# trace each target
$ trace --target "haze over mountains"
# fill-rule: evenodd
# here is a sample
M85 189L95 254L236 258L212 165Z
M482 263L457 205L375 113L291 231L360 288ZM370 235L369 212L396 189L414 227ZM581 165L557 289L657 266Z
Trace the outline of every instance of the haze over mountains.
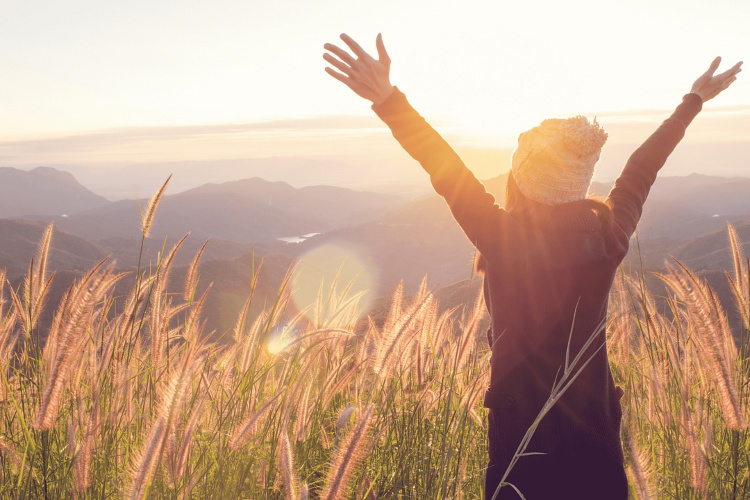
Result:
M367 260L375 277L378 298L386 296L402 279L408 291L414 291L426 274L430 288L445 287L446 301L464 301L468 285L453 285L471 278L474 250L452 218L443 200L435 194L418 199L326 186L295 188L288 184L255 178L208 185L164 197L157 212L151 238L145 240L143 264L155 263L158 252L190 233L177 259L175 286L179 287L180 274L206 239L210 238L201 266L201 287L214 283L206 313L210 328L220 332L228 328L248 292L254 267L262 257L266 262L260 294L266 299L274 294L289 266L301 255L324 244L346 248ZM145 207L147 200L109 201L83 187L67 172L41 167L28 172L0 167L0 264L14 285L26 271L44 229L50 221L55 224L49 268L57 271L60 290L84 270L110 255L121 270L131 271L139 264L141 235L139 205ZM660 269L670 253L695 269L715 272L731 267L725 223L734 222L747 247L750 243L750 179L693 175L659 178L652 191L639 227L640 259L647 269ZM485 183L501 204L507 176L498 176ZM611 185L593 184L594 194L605 195ZM305 235L300 243L286 243L279 238Z
M110 203L105 198L92 192L80 184L70 173L47 167L38 167L30 171L26 171L3 166L0 170L0 217L7 218L42 214L47 215L59 215L79 212L104 206Z
M159 216L154 222L152 233L155 238L167 237L178 238L188 233L199 239L211 237L246 244L254 242L273 241L279 238L329 230L339 226L355 224L374 218L401 201L394 197L327 186L318 186L296 189L283 182L268 182L256 178L220 184L209 184L177 194L164 196L159 207ZM55 215L51 218L60 229L91 239L129 238L139 234L140 218L139 204L144 207L148 200L123 200L64 216Z

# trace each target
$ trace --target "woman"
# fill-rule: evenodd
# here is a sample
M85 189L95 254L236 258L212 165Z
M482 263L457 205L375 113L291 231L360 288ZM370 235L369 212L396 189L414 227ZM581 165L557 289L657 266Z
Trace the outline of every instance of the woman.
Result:
M539 126L522 134L512 158L505 209L501 209L447 143L427 124L389 80L390 61L380 35L376 39L378 59L369 56L350 36L340 35L354 56L334 45L326 44L324 59L334 67L325 70L362 97L373 102L373 110L388 125L401 145L429 174L435 190L444 197L458 223L483 257L485 303L490 314L491 382L484 399L488 412L489 461L486 472L485 498L519 498L518 490L529 500L555 498L596 499L626 499L628 492L620 435L622 391L614 383L607 356L604 333L608 296L618 266L625 256L648 193L660 169L704 103L733 83L742 63L716 76L720 58L715 59L673 113L644 144L633 153L604 203L586 199L594 167L607 136L599 126L580 116L564 120L546 120ZM558 395L563 382L572 383L541 420L524 449L518 446L553 393ZM575 374L570 374L572 362L580 352Z

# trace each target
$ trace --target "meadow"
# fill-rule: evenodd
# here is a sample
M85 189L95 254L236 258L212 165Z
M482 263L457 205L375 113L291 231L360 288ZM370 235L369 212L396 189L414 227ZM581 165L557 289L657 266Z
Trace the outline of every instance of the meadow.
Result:
M139 266L131 292L125 296L114 296L114 287L124 276L106 261L85 273L68 291L56 309L50 330L42 332L38 321L53 277L46 265L53 231L48 228L21 287L13 289L0 274L0 498L163 498L332 499L343 498L480 499L486 460L486 412L481 403L489 378L489 353L481 326L486 312L481 297L472 298L464 308L443 311L426 285L411 298L396 288L383 321L359 320L355 307L360 297L343 286L324 291L305 314L291 313L288 279L262 315L248 314L263 267L259 261L243 308L225 342L213 344L204 340L202 307L210 291L196 295L200 251L195 257L184 282L175 287L169 276L180 242L154 262ZM750 451L747 348L750 325L750 272L735 231L729 228L736 271L727 275L743 324L731 326L715 293L694 272L676 262L661 277L669 293L665 300L654 298L645 287L643 272L619 274L612 292L606 335L616 381L624 390L623 441L633 498L750 498ZM544 408L552 405L586 360L578 356ZM142 213L143 237L147 238L164 186Z

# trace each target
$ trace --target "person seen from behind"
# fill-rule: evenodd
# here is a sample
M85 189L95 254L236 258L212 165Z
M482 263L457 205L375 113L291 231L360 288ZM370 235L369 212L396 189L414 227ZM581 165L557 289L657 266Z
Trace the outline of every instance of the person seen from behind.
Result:
M456 221L480 253L484 280L484 298L492 323L487 337L492 351L490 384L483 403L488 409L488 459L485 480L486 499L525 499L628 499L628 487L620 435L622 390L615 385L608 360L604 330L609 294L617 268L625 256L650 189L658 173L704 104L730 86L741 69L741 61L723 73L715 74L721 60L717 57L696 81L669 118L632 154L604 202L586 198L596 163L608 136L601 127L581 116L565 119L549 119L519 136L508 180L505 207L501 209L442 137L411 107L403 93L389 82L390 60L380 34L376 40L378 58L372 57L348 36L340 35L352 53L332 44L325 44L326 72L372 103L372 108L391 130L396 140L428 173L434 189L445 198ZM561 395L559 384L566 373L569 384ZM557 398L551 408L545 406L557 390ZM546 412L534 429L533 425L544 408ZM576 360L575 373L569 368Z

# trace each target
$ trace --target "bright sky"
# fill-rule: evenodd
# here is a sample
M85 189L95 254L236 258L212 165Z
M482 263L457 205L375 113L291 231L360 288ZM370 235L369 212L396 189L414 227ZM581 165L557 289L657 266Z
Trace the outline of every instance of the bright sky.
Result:
M392 59L392 81L406 93L417 108L461 144L510 148L517 134L549 116L597 115L604 124L662 120L716 55L724 56L723 68L750 55L750 2L743 0L684 0L570 1L382 0L367 3L351 0L201 0L65 0L0 0L0 165L43 162L153 161L319 154L316 133L347 137L344 123L361 124L371 113L367 103L325 74L322 45L347 32L374 53L374 36L381 31ZM724 130L708 129L704 140L732 134L750 142L750 126L738 133L735 122L746 123L750 105L750 73L744 72L730 90L708 105L715 113L732 113L736 120ZM321 117L356 117L352 120L320 128ZM380 129L377 121L366 121L360 135Z

